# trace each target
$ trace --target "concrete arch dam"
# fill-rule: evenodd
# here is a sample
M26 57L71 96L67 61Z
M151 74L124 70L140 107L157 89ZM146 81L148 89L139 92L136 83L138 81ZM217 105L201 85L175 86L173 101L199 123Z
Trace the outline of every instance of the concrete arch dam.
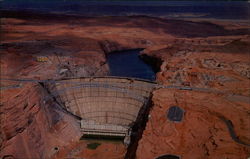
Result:
M132 126L138 121L140 117L147 110L147 105L151 95L151 91L156 87L156 83L149 81L139 79L135 79L114 77L91 77L87 78L80 78L49 81L45 83L46 87L49 89L50 93L58 103L68 111L81 118L81 131L86 135L116 136L123 137L130 136Z

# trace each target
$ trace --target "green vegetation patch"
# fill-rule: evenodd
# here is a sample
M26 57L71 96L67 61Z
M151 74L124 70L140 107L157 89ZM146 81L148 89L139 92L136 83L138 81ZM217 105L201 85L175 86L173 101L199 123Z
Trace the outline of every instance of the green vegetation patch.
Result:
M96 143L91 143L87 144L87 148L90 149L95 150L99 145L100 147L101 143L94 142Z

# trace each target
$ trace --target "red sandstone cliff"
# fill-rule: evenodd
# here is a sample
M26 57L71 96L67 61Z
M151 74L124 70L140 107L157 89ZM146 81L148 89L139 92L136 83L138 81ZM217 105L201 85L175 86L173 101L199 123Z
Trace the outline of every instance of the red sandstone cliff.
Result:
M67 114L61 111L56 104L52 102L45 104L46 94L39 84L25 84L20 88L12 89L1 91L1 153L0 153L2 157L10 155L16 158L48 158L55 154L59 149L66 145L73 142L78 141L81 135L79 132L79 125L75 119Z
M225 122L221 120L221 116L231 121L234 127L235 132L239 139L247 143L250 141L249 130L249 94L249 25L243 22L240 26L235 22L215 22L218 24L191 21L173 20L135 16L135 17L73 18L72 17L58 18L38 16L24 16L20 15L15 18L2 18L2 34L3 40L1 46L1 78L20 78L47 79L74 76L107 75L108 67L106 63L105 54L111 51L133 48L146 48L143 52L142 58L147 57L157 71L157 81L165 85L177 85L216 89L216 92L183 91L160 89L153 92L153 107L150 113L150 117L139 143L136 153L136 157L145 159L159 156L163 154L175 154L187 159L192 158L244 158L249 157L249 147L235 142L231 137ZM54 102L44 103L43 98L46 93L40 85L27 83L18 88L1 90L1 155L11 155L15 157L33 158L52 157L58 158L73 157L106 158L124 158L127 149L121 145L103 144L95 150L86 149L86 143L79 142L80 134L77 120L60 110ZM175 124L170 122L166 119L166 110L173 105L177 105L185 109L185 116L183 122ZM1 82L1 86L15 85L20 83L11 83ZM45 61L39 61L38 57L47 57Z
M249 75L250 71L249 54L249 37L242 38L241 40L233 40L229 42L221 37L222 44L218 43L206 46L206 43L194 40L188 45L177 43L157 50L145 50L144 54L160 59L162 63L157 74L157 80L165 85L189 86L208 89L194 91L163 89L159 89L153 93L153 107L150 113L150 117L138 147L136 155L138 159L150 159L165 154L174 154L186 158L209 158L213 159L228 158L233 159L249 157L250 148L249 147L250 139L249 132L250 128L249 126L250 120L249 116L250 106L249 85L250 87ZM167 111L170 106L175 106L179 106L185 110L185 115L184 120L180 123L173 123L167 119ZM231 123L235 133L232 136L229 126ZM184 43L190 42L187 39Z

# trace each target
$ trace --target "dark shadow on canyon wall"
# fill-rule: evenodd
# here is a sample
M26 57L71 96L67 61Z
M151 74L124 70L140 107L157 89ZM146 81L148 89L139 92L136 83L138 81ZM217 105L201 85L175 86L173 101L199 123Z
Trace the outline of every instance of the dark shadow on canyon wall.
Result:
M139 112L135 123L132 128L131 140L129 145L127 149L127 152L125 156L125 159L135 159L136 157L136 151L140 140L142 137L144 129L145 130L147 122L148 122L148 116L151 109L153 105L152 100L152 94L151 94L148 101L144 105Z

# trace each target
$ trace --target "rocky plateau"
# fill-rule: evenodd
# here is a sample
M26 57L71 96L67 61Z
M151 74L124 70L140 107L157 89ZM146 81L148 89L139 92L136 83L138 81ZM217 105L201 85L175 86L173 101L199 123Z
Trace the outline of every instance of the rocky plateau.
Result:
M179 156L183 159L247 159L250 155L250 24L246 21L225 21L204 19L204 20L187 19L183 20L157 18L144 16L110 17L87 17L64 15L33 14L28 12L19 12L1 11L1 27L0 64L1 68L0 133L1 158L86 158L90 159L123 158L152 159L165 154L173 154ZM152 104L147 123L135 148L129 151L122 143L101 141L95 149L88 149L88 145L93 141L80 140L82 135L79 129L79 120L62 109L52 100L44 102L48 94L39 83L12 81L5 79L34 79L38 80L57 79L71 77L104 76L109 74L109 67L107 63L106 55L110 52L138 48L145 48L139 55L143 60L154 68L157 77L156 82L165 86L171 85L195 88L191 90L184 90L161 88L152 91ZM176 105L185 110L183 121L176 123L169 121L166 117L168 108Z

